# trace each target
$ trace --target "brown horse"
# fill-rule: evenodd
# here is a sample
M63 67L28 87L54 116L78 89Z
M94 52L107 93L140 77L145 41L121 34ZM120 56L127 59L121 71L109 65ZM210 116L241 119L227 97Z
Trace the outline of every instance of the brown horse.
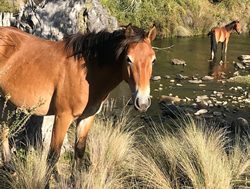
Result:
M146 111L149 107L151 103L150 96L150 79L152 71L152 66L156 58L154 50L152 49L151 42L156 38L156 29L154 25L148 32L134 26L129 25L121 29L113 32L102 31L98 33L93 32L86 34L78 33L67 37L62 41L54 42L38 38L11 27L4 27L0 28L0 87L2 95L9 95L11 103L18 107L31 108L42 102L42 105L37 108L35 112L36 115L55 115L55 119L48 158L48 164L53 167L59 158L61 147L66 133L71 123L76 119L77 127L75 149L75 158L77 166L81 166L81 162L83 157L87 135L96 114L109 94L118 84L124 80L130 85L135 108L141 111Z
M211 60L214 60L217 49L218 43L222 43L221 54L221 62L223 62L223 53L224 55L224 62L226 62L226 56L228 44L231 32L234 30L239 34L241 33L241 28L240 24L238 20L237 20L228 24L223 27L216 27L212 28L210 32L209 31L208 36L210 36L211 40Z

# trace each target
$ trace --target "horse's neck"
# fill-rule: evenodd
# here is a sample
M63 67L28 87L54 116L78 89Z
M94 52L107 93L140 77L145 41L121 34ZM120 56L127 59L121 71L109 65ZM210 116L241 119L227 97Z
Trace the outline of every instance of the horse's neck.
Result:
M105 65L102 67L97 66L99 65L95 65L92 69L90 75L91 73L90 80L90 87L91 91L89 92L94 92L96 96L97 95L98 95L98 99L101 98L106 98L106 97L116 86L120 84L123 79L122 72L122 67L121 63L117 63L119 62L116 63L111 65Z

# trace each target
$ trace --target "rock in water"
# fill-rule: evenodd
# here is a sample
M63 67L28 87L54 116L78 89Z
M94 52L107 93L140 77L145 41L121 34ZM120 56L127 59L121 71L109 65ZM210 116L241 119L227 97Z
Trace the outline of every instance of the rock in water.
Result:
M171 62L173 65L181 65L186 66L186 62L183 60L176 59L172 59Z
M161 76L153 76L151 79L154 81L158 81L161 80Z
M177 96L171 96L161 95L160 100L160 102L173 103L178 103L182 100Z
M196 115L198 115L196 116L204 114L208 112L209 111L205 109L201 109L199 110L193 114Z
M250 55L242 55L237 58L242 61L243 60L250 60Z

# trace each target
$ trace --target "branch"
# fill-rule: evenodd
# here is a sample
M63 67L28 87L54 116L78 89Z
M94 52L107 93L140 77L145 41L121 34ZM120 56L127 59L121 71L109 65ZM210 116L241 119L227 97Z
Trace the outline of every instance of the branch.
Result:
M165 51L172 48L173 46L174 48L174 45L170 45L172 46L160 48L158 47L151 47L156 50L160 50Z

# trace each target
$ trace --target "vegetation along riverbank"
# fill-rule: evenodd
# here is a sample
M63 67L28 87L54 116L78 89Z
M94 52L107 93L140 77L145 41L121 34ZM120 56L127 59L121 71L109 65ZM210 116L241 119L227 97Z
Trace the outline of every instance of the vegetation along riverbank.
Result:
M140 27L144 27L154 23L159 27L159 33L162 37L171 36L189 36L207 34L209 30L212 27L219 25L224 25L232 20L238 19L241 22L243 31L248 33L249 29L250 0L226 0L219 3L212 3L207 0L170 0L166 1L162 0L151 1L139 0L126 0L122 1L102 0L101 1L110 11L117 18L120 23L134 23Z

